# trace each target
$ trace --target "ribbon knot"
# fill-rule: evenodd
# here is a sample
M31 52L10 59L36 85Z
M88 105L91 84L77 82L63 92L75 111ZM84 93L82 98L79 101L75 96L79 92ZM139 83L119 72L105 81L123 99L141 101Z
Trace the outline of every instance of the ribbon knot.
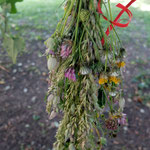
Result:
M107 29L105 33L107 36L109 35L111 30L116 26L123 28L127 27L131 21L133 16L131 12L128 8L128 7L132 5L136 0L132 0L125 6L121 4L120 3L115 6L122 9L121 11L117 16L114 21L107 20L109 19L105 16L104 15L101 9L101 0L99 0L98 7L98 11L101 15L102 13L102 15L105 20L110 22L111 24ZM129 18L128 22L124 24L120 23L119 18L120 20L120 18L123 14L125 12L128 14ZM104 46L105 43L104 36L101 40L102 45Z

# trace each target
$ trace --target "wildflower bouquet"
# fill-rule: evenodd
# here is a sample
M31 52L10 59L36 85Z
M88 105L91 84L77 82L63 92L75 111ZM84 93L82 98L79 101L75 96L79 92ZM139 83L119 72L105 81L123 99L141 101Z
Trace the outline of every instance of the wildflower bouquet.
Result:
M123 112L125 101L123 97L122 82L122 70L125 65L124 59L126 55L126 52L122 45L114 27L117 26L122 27L126 27L129 23L131 21L132 15L128 8L135 0L132 0L126 7L118 3L118 5L122 10L115 20L112 20L111 5L110 0L108 2L104 2L104 0L67 0L65 6L65 12L63 17L58 24L55 32L45 43L47 48L46 53L48 61L48 68L50 72L50 79L47 102L47 111L50 115L50 119L54 118L58 112L63 112L63 117L56 135L56 141L54 144L54 150L93 150L97 149L100 150L105 143L107 135L112 136L116 135L120 126L126 124L126 116ZM124 12L126 12L130 18L128 23L122 24L119 19ZM109 23L109 27L106 29L104 20ZM107 12L107 16L105 16L105 12ZM111 35L109 34L112 29Z

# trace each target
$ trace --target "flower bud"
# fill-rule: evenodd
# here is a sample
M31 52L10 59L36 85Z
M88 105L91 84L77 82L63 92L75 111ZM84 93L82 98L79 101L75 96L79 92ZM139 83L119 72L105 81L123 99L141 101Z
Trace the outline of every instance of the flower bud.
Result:
M58 62L56 58L50 56L47 62L48 69L51 71L57 68L58 64Z

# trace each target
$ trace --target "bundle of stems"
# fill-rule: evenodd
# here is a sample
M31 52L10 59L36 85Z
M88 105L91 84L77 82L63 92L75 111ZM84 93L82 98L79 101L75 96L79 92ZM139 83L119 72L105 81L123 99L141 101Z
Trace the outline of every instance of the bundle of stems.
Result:
M47 48L46 53L48 61L48 66L50 73L49 77L50 77L47 102L47 111L52 119L56 116L58 112L63 112L63 117L56 135L56 141L54 144L54 150L100 150L106 143L106 137L111 136L111 137L115 136L122 124L126 124L126 116L123 111L125 101L123 97L122 82L122 71L125 64L124 60L125 54L125 49L123 48L119 38L114 28L110 36L106 36L105 32L106 28L111 23L103 21L102 15L97 12L98 0L66 0L64 8L65 12L63 17L58 24L55 32L45 43ZM107 3L102 0L100 4L110 21L113 19L111 9L110 0ZM105 43L100 42L104 38Z

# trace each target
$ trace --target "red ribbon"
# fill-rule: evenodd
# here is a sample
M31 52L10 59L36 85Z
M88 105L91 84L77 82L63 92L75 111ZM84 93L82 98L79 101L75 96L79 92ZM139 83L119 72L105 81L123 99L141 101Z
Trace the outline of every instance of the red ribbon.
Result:
M98 7L98 11L101 15L102 13L103 18L107 21L108 21L113 25L111 25L107 28L106 32L105 32L107 36L109 35L111 30L113 29L113 27L117 26L123 28L128 26L131 21L133 16L131 12L128 8L128 7L132 5L136 0L132 0L125 6L124 6L121 4L120 3L115 6L122 9L121 11L115 19L116 20L112 21L108 20L108 18L104 16L104 15L101 9L101 0L99 0ZM128 14L129 18L128 22L124 24L120 23L119 22L120 17L121 17L124 12L126 12ZM105 43L104 36L101 41L102 45L106 44Z

